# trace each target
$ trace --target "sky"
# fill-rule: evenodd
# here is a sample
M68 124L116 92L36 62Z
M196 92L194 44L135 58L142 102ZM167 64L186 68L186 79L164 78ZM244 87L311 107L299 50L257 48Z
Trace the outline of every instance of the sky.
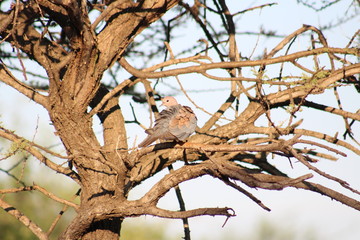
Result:
M180 186L188 209L199 207L233 207L237 216L228 220L225 226L223 217L202 217L190 219L190 227L193 239L218 239L225 236L229 239L251 239L264 221L283 231L292 231L297 234L293 239L308 239L312 236L322 239L332 240L339 239L347 240L360 239L360 216L359 212L338 202L315 193L302 190L288 189L281 191L271 191L250 189L238 183L248 190L270 208L272 212L266 212L245 196L210 177L202 177L193 181L184 182ZM344 0L328 10L317 14L308 8L295 4L295 1L277 1L277 5L246 13L236 19L238 32L256 31L261 27L275 31L280 35L287 35L305 24L317 26L342 18L351 1ZM44 110L5 85L0 83L0 121L3 126L16 131L17 134L44 145L58 141L56 137L51 135L54 131ZM229 83L220 83L216 81L210 81L199 75L189 74L180 77L182 84L197 104L210 112L216 111L228 92L222 89L229 87ZM321 160L316 167L345 180L355 189L360 189L358 169L360 169L360 157L353 153L347 151L348 157L335 161ZM305 119L302 128L313 127L332 136L338 131L340 136L343 132L343 125L339 118L305 110L299 116ZM262 54L264 48L271 50L281 39L268 39L256 36L250 37L239 34L237 38L239 49L243 56L256 56ZM360 19L359 15L345 24L324 32L331 47L344 47L358 27ZM174 34L180 37L170 43L175 54L185 49L201 38L201 31L193 25ZM169 236L175 234L182 236L181 220L166 220L147 216L140 219L126 220L125 225L140 221L166 224ZM360 108L359 96L355 90L348 89L339 91L345 110L354 112ZM273 159L272 163L293 177L300 176L309 172L305 167L295 161L293 170L284 159ZM142 196L151 185L167 173L166 169L133 190L130 197L134 199ZM127 126L130 147L135 141L139 143L145 136L143 130L134 123ZM360 201L360 197L344 190L335 183L315 175L311 181L336 189ZM200 127L209 116L195 108L182 93L176 95L179 103L193 107L198 117ZM240 10L270 2L258 1L233 1L228 8ZM133 103L137 116L142 123L148 126L149 122L147 106ZM179 88L174 78L162 79L169 86L159 87L159 91L170 95L176 93ZM338 107L332 92L328 91L321 96L311 98L323 104ZM160 207L177 209L175 195L172 190L160 202ZM130 97L124 96L119 100L126 120L131 120ZM299 38L294 44L293 51L307 47L307 38ZM287 119L283 112L279 111L273 116L277 124ZM57 175L53 181L59 180L59 187L67 188L68 180L63 181ZM360 135L360 123L355 123L354 129L355 137ZM94 127L101 138L98 120L94 119ZM36 162L33 167L39 172L44 170ZM40 181L43 175L34 176L34 182ZM247 106L245 99L240 105L240 110ZM142 66L141 62L132 61L133 66ZM178 168L183 164L178 161L173 167ZM260 126L265 124L264 119L256 124ZM2 161L0 167L4 168L7 163ZM277 70L269 68L269 75ZM199 92L206 85L207 92ZM193 29L189 34L188 28ZM223 120L220 124L227 123ZM118 79L124 79L123 75ZM250 71L245 73L251 75Z

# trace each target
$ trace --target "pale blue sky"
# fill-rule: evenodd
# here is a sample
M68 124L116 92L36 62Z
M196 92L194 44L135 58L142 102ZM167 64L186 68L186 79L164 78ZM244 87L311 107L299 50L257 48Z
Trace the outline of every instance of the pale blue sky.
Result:
M269 214L245 196L208 177L203 177L193 181L186 182L181 185L183 195L188 209L209 206L225 206L234 208L237 216L229 220L225 227L221 227L224 222L222 217L205 217L190 219L190 225L193 239L217 239L221 236L234 236L234 239L249 236L254 232L259 221L265 219L281 229L292 229L298 233L299 240L304 238L304 231L314 231L319 239L336 240L351 240L360 238L360 216L359 212L318 194L301 190L287 189L283 191L248 190L273 210ZM294 1L277 1L278 5L246 13L237 20L238 31L257 31L262 25L266 29L273 30L282 35L287 35L305 24L318 26L343 17L343 12L351 1L344 1L324 12L316 13L308 8L297 5ZM0 120L4 126L27 138L44 145L57 141L55 136L50 136L54 131L48 120L47 114L40 106L36 106L27 99L3 84L0 84ZM222 89L228 87L230 83L221 83L207 79L199 75L190 74L179 77L182 83L196 103L210 112L215 112L228 94L228 90L209 92L194 92L194 90L209 89ZM322 160L315 166L329 173L348 181L353 188L360 189L358 169L360 169L360 157L347 151L348 158L341 158L336 162ZM328 114L319 114L305 109L301 114L304 119L303 128L307 127L333 135L337 132L342 135L344 127L339 117L332 117ZM263 37L238 35L237 39L239 50L243 56L248 56L256 46L253 57L263 53L264 48L271 50L281 39L267 39ZM343 47L359 27L359 15L342 26L324 32L331 47ZM203 36L199 28L190 26L177 34L180 38L171 42L171 46L175 54L190 46ZM360 107L359 94L350 88L345 91L339 90L345 110L356 112ZM298 163L293 163L294 169L290 168L287 161L276 159L271 163L287 171L294 177L307 173L309 171ZM164 222L168 224L170 235L172 230L182 235L181 220L164 220L145 216L146 222ZM145 136L141 128L133 124L127 125L130 147L136 138L138 144ZM269 3L264 1L232 1L232 13L249 7ZM151 184L165 174L167 169L133 191L133 198L140 197ZM181 92L177 97L180 103L193 107L199 119L200 127L209 116L195 109ZM336 101L331 91L319 97L312 97L314 101L336 107ZM134 107L141 122L148 125L147 106L134 103ZM172 209L177 209L174 193L170 192L160 203L160 206ZM311 181L318 182L336 189L359 200L360 198L342 189L336 184L315 176ZM122 97L120 101L126 120L132 120L132 115L129 105L130 97ZM307 49L309 36L297 39L292 50ZM287 119L283 111L277 111L273 116L277 124ZM66 188L67 181L55 175L60 188ZM162 81L179 88L174 78L167 78ZM159 87L161 91L168 94L174 94L174 90L168 87ZM360 123L355 123L354 128L355 136L360 137ZM33 162L34 168L41 172L44 168ZM33 180L38 183L44 175L36 175ZM96 119L93 127L98 129L99 125ZM276 74L276 70L269 69L269 74ZM247 105L245 99L241 104L242 109ZM136 66L141 66L142 63L130 62ZM119 74L118 82L125 78ZM8 163L1 161L0 168ZM180 167L183 163L177 163L174 167ZM259 121L258 125L267 123ZM243 74L251 74L249 70ZM128 221L138 221L136 218Z

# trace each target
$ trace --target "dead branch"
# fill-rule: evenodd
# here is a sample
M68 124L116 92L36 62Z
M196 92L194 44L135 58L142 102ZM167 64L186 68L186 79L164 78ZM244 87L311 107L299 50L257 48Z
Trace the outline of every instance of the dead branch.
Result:
M342 186L347 189L348 189L353 192L360 195L360 192L350 186L347 182L343 180L326 173L320 170L312 165L307 161L306 160L306 156L299 154L291 147L290 146L286 146L287 150L303 164L310 169L319 174L329 179L337 182Z
M335 137L329 136L329 135L314 131L310 130L302 129L295 129L294 132L296 134L300 134L304 136L308 136L316 138L320 140L323 140L336 145L341 146L353 152L358 155L360 155L360 149L359 149L348 143Z

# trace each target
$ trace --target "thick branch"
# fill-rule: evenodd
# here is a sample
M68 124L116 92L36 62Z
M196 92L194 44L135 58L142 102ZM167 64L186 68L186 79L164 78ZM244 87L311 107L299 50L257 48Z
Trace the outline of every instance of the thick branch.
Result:
M68 59L66 50L61 47L56 43L47 39L41 34L37 31L35 27L31 26L30 24L36 17L40 17L41 11L36 1L30 1L28 2L19 4L19 12L18 16L16 20L16 28L12 29L9 28L15 27L12 24L8 25L6 31L1 32L2 35L6 34L11 31L13 31L12 36L5 40L12 43L15 47L19 48L31 58L38 62L40 65L46 69L48 73L55 74L57 77L60 67L58 66L60 62L66 62ZM8 14L0 14L0 20L8 18ZM12 10L12 11L16 11L16 8Z
M111 13L114 18L108 18L112 21L108 21L106 28L101 31L98 35L98 46L101 53L99 61L100 71L103 72L115 62L122 55L126 48L141 31L147 27L153 22L157 20L168 10L176 5L179 0L162 0L160 1L148 0L137 2L135 7L132 7L126 4L118 6L117 11ZM118 5L114 1L113 5Z
M38 103L44 107L47 108L48 104L47 97L42 95L29 86L21 82L13 76L3 63L1 63L0 66L0 80L11 87L12 87L27 97Z

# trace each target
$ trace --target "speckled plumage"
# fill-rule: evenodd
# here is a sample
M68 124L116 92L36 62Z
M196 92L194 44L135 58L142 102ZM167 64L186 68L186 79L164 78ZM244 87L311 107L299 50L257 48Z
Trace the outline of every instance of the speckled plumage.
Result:
M149 134L139 145L139 147L144 147L149 145L158 139L164 140L168 140L183 141L192 134L195 130L197 123L197 119L194 113L191 108L187 106L183 106L177 103L176 99L172 97L166 97L162 99L163 105L167 108L160 112L159 117L156 119L154 128L146 130L146 133Z

